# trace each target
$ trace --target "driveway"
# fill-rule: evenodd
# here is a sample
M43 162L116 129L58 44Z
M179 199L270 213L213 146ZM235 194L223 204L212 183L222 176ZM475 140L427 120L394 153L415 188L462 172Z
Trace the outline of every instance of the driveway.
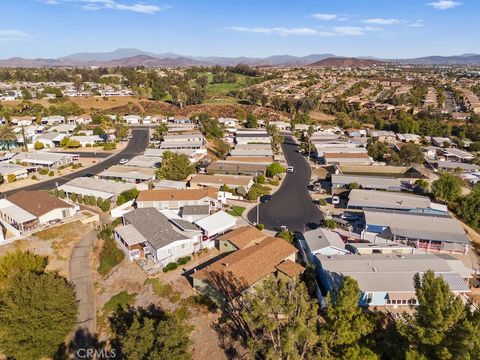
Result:
M321 218L322 214L311 198L307 188L310 182L311 170L306 160L301 154L297 152L299 148L293 141L291 137L286 137L282 148L287 161L288 165L294 167L294 173L287 174L279 190L273 194L272 199L267 203L259 205L259 222L265 225L266 229L273 230L280 228L281 225L285 226L292 231L303 231L317 226ZM250 222L257 222L257 206L248 212L248 218Z
M114 165L117 165L120 160L124 158L126 159L130 159L141 153L147 148L149 140L149 127L136 127L132 129L132 138L125 149L118 153L102 161L97 164L76 172L50 180L41 182L17 189L4 192L3 195L8 196L15 192L22 190L49 190L55 188L57 184L61 185L75 178L84 176L88 174L96 174Z
M90 254L93 247L94 241L97 237L97 232L94 229L86 234L83 238L78 241L74 247L69 262L69 279L75 287L76 298L79 306L78 311L76 327L76 333L80 330L87 330L89 334L95 334L95 316L94 295L92 277L92 271L90 265Z

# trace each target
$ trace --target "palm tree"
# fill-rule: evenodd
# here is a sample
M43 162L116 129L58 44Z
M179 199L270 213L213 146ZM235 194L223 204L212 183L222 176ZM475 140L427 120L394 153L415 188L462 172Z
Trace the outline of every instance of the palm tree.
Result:
M17 138L11 126L7 125L0 125L0 142L5 142L8 151L10 147L10 143L17 140Z

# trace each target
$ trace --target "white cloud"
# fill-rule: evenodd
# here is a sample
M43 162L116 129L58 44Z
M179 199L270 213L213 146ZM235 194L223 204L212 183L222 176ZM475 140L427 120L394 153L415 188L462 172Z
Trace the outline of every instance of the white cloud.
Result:
M91 11L95 10L106 9L124 11L130 11L138 13L149 14L154 14L158 12L163 11L169 8L169 6L164 5L146 4L142 2L135 3L129 4L121 2L114 0L41 0L46 4L52 5L56 5L70 3L75 3L80 4L82 9Z
M462 3L457 1L449 0L440 0L432 2L426 4L426 5L431 6L436 9L441 10L445 10L457 7L458 6L462 5Z
M401 22L401 20L392 18L372 18L364 20L363 21L363 22L369 24L388 25L393 25L400 24Z
M6 43L20 41L24 41L30 39L34 37L34 35L21 31L17 30L5 29L4 30L0 29L0 43Z
M424 27L424 25L423 21L419 20L416 21L411 23L410 23L406 26L416 28Z
M340 36L361 36L368 32L381 31L381 28L370 26L365 26L361 27L357 26L335 26L330 29L326 28L318 29L306 27L291 28L279 27L256 27L234 26L225 28L228 30L240 32L262 34L269 35L290 36L288 35L309 36L329 37Z
M380 31L381 29L376 27L366 26L367 27L349 26L338 26L333 28L333 31L340 35L355 36L361 36L365 34L367 32L376 31Z
M326 21L335 20L339 18L339 15L335 14L321 13L315 13L310 16L316 19Z
M227 29L240 32L246 32L264 34L276 34L281 36L296 35L318 35L319 32L315 29L303 27L301 28L296 28L274 27L270 28L264 27L256 27L252 28L240 26L234 26Z

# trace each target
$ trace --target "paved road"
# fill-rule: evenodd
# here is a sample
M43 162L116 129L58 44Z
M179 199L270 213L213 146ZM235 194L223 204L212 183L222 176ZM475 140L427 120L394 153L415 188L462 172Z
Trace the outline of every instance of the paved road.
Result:
M3 193L1 194L7 196L19 190L47 190L55 188L56 184L61 185L75 178L87 175L88 174L95 174L100 172L111 166L118 164L119 161L124 158L129 159L143 152L148 145L149 137L149 132L148 127L136 127L132 129L132 138L126 148L120 152L97 164L76 172L60 177L55 178L47 181L41 182L18 189L12 190Z
M69 262L69 280L74 284L76 297L79 306L78 310L76 331L82 330L86 330L91 334L95 334L95 317L94 294L92 278L92 272L90 266L90 254L93 247L94 241L97 237L95 229L86 234L83 238L78 241L73 249Z
M299 146L294 143L290 137L286 137L285 143L282 146L288 165L294 166L294 173L287 175L280 188L272 197L272 200L265 204L260 204L259 219L259 223L264 224L267 229L272 230L278 229L282 225L293 231L303 231L318 224L321 218L321 212L310 197L307 186L309 185L311 171L305 159L301 154L297 152ZM248 213L248 220L252 222L257 222L257 206Z

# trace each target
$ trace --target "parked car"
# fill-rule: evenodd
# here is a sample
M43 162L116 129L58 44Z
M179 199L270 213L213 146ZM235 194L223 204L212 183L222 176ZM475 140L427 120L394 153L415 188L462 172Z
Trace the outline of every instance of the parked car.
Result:
M332 196L332 204L336 205L340 203L340 197L338 196Z
M264 195L260 197L260 202L262 203L266 203L272 199L272 196L270 195Z
M292 166L288 166L286 172L289 173L293 173L294 171L294 167Z
M341 216L342 219L348 221L354 221L358 219L357 215L349 213L343 213Z
M126 164L128 161L128 159L121 159L119 162L119 164Z

